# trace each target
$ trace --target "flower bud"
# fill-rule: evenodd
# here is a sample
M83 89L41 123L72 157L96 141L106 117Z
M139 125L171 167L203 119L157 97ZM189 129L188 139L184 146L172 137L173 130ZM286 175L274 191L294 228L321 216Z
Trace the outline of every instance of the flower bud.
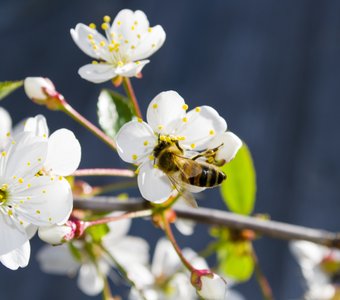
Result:
M46 227L40 227L38 230L38 235L40 239L50 244L54 245L58 245L70 240L74 237L75 233L75 229L72 223L68 222L66 224L62 225L54 225Z
M27 96L31 99L38 102L42 102L49 98L51 93L55 93L55 88L53 84L49 79L41 77L27 77L24 81L24 88Z
M225 299L227 289L225 280L216 274L211 272L208 270L194 270L191 275L191 283L196 289L197 294L201 297L206 300L221 300Z

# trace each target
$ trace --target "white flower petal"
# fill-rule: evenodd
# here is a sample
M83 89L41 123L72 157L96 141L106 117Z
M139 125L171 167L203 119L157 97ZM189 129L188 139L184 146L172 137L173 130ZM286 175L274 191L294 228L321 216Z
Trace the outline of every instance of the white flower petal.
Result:
M196 108L190 111L186 116L187 122L183 122L182 126L178 129L177 134L185 137L185 140L179 143L189 149L200 150L206 149L209 143L215 135L219 135L226 131L227 127L226 121L218 114L216 110L211 107L207 106L201 106L203 107Z
M170 181L167 176L163 172L158 169L153 167L152 161L145 161L141 166L139 170L138 178L138 186L142 196L147 200L153 202L157 203L161 203L165 201L170 197L173 192L172 185Z
M308 267L312 268L313 267L321 262L325 255L325 254L329 252L329 249L323 246L318 245L314 243L306 241L294 241L289 244L291 252L292 252L297 259L299 263L303 265L303 267Z
M179 269L181 267L181 263L178 256L173 247L171 243L167 239L163 238L157 242L153 258L151 270L155 277L160 277L164 276L165 278L169 278L175 274Z
M238 151L241 147L242 146L242 142L236 135L231 132L227 131L229 132L224 132L223 134L216 136L211 141L208 146L209 150L210 149L221 146L218 150L217 152L216 159L219 160L224 160L226 163L232 160L236 155Z
M118 75L125 77L130 77L137 76L142 70L144 66L148 63L149 63L149 60L144 60L136 62L131 62L121 67L117 67L115 71L117 74Z
M159 49L164 43L166 36L164 29L159 25L157 25L150 29L150 33L149 31L142 35L140 43L138 44L137 45L133 52L130 53L130 56L133 61L144 59L149 57Z
M110 222L107 224L110 230L103 238L103 240L116 241L120 239L125 237L130 229L131 223L132 220L126 218L118 221ZM123 212L116 212L108 214L107 217L115 216L119 216L125 213Z
M1 212L0 215L0 237L2 242L0 244L0 256L4 255L24 245L28 240L27 234L26 233L24 227L15 222L12 217L6 215Z
M103 53L97 51L100 49L99 45L103 40L107 45L107 39L101 34L96 30L89 27L83 24L80 23L76 25L75 29L71 29L70 32L73 39L77 46L85 53L91 57L96 59L103 58L104 58L99 55ZM90 41L92 40L98 47L98 50L96 51ZM92 36L92 39L89 39L89 36Z
M4 108L0 107L0 150L4 148L8 140L7 134L11 131L12 123L12 122L11 118L9 114Z
M122 127L117 134L116 138L116 142L118 153L122 160L131 163L139 163L144 160L147 155L151 155L157 140L152 130L148 124L144 122L134 121L130 121L122 126Z
M23 245L19 247L4 255L0 256L0 261L3 265L12 270L16 270L20 267L22 268L27 266L29 261L30 255L30 245L29 241L26 241Z
M184 100L177 92L173 91L166 91L159 94L152 100L148 107L147 112L147 121L148 123L154 131L159 133L174 134L177 127L181 124L182 120L185 116L186 112L186 108Z
M183 250L183 254L186 258L195 268L199 270L208 269L209 267L205 259L198 255L199 254L190 248L184 248Z
M18 205L16 211L23 220L38 226L48 226L54 224L62 224L67 221L72 210L73 204L73 198L71 189L69 183L62 177L58 177L40 176L31 181L31 187L15 194L12 198L13 203L17 203Z
M118 13L113 22L111 27L110 32L114 34L114 38L121 36L124 41L128 41L127 45L124 48L124 44L122 44L124 50L128 49L132 45L136 46L137 42L139 42L137 34L143 34L149 28L149 23L145 15L142 11L138 11L134 12L128 9L123 9Z
M99 63L97 64L88 64L82 67L78 70L79 75L84 79L90 81L94 83L100 83L111 80L113 78L117 76L115 68L110 64L103 63Z
M80 269L77 284L78 282L78 287L86 294L90 296L94 296L98 294L103 290L104 286L104 282L101 274L99 274L97 270L95 265L91 263L87 263L82 265Z
M48 141L48 151L46 160L44 165L46 169L51 171L54 174L65 176L72 174L78 167L80 162L81 156L81 148L79 142L74 135L72 131L65 129L59 129L53 133L50 137Z
M25 229L28 239L30 239L36 234L38 227L34 225L30 224L27 224L25 227Z
M0 177L2 176L8 180L7 184L11 183L14 184L20 178L32 177L41 169L45 160L47 152L47 141L28 132L23 132L16 138L16 142L14 144L10 144L5 150L7 154L0 157Z
M226 283L221 277L216 274L214 274L213 278L209 278L208 276L202 276L201 278L202 286L201 290L197 290L197 292L203 299L210 300L225 299L226 291Z
M42 115L37 115L37 116L33 118L34 117L29 118L21 124L25 125L24 126L23 131L30 132L31 132L35 135L40 137L47 138L49 135L49 129L47 125L46 118Z
M50 274L65 275L63 274L70 275L74 275L78 269L80 265L76 262L69 249L67 245L55 246L54 247L46 245L41 249L40 249L37 255L37 259L39 263L40 267L42 271Z
M184 235L192 235L194 231L195 223L194 221L182 219L178 219L175 221L175 225L178 230ZM181 197L179 197L179 198L173 206L175 208L187 208L188 206L188 205L185 200Z
M147 242L143 239L138 237L129 236L125 236L118 240L109 240L104 237L103 242L105 247L118 262L123 265L125 269L129 269L130 264L146 264L149 259L149 246Z
M131 264L127 270L129 278L135 282L135 283L138 288L143 290L148 287L153 285L155 280L154 276L149 269L149 268L141 264ZM137 297L137 294L134 296ZM141 298L136 298L139 299Z

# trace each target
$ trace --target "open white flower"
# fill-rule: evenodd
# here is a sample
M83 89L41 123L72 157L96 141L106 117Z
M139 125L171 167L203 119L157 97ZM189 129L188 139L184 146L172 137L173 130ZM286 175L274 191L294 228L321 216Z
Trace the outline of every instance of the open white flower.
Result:
M71 29L71 35L74 41L81 50L88 55L97 60L90 64L86 65L80 68L78 72L81 77L87 80L95 83L99 83L107 81L117 76L130 77L138 75L141 71L145 64L149 62L148 58L162 46L165 40L165 33L163 29L160 25L149 27L149 22L146 16L142 11L138 10L134 12L128 9L120 10L110 27L110 16L104 16L104 23L100 26L105 32L105 36L98 32L94 24L87 26L81 23L76 25L75 29Z
M141 193L144 198L150 201L158 203L165 202L173 192L173 186L167 175L157 168L154 164L154 149L160 140L166 138L176 139L179 145L185 152L184 156L190 157L204 150L220 146L216 158L225 162L230 161L236 154L242 143L238 137L230 132L226 132L227 128L226 122L211 106L205 106L197 107L186 113L188 106L180 95L173 91L167 91L159 94L152 100L148 107L147 114L147 123L140 120L134 120L127 123L121 128L116 137L116 141L118 153L123 160L127 162L140 165L138 176L138 185ZM204 188L194 187L192 192L202 191Z
M306 241L295 241L290 244L290 249L298 261L307 285L307 290L304 296L304 299L309 300L335 300L340 294L339 284L340 270L340 250L329 248Z
M31 236L29 229L30 225L39 226L46 226L63 222L69 217L72 209L72 193L69 185L66 180L62 177L57 178L53 176L40 174L46 159L48 150L48 145L47 140L36 136L29 132L23 132L17 136L14 140L3 149L0 154L0 235L1 239L0 248L0 261L13 269L27 265L30 250L28 241Z
M39 252L37 256L41 268L44 272L59 275L74 275L78 272L78 287L86 294L92 296L99 294L104 289L104 277L115 274L112 273L112 267L115 268L115 264L106 253L101 250L96 244L92 244L91 236L86 233L85 240L76 240L67 245L57 246L44 246ZM149 250L147 242L140 238L127 235L131 222L128 218L120 221L113 222L108 224L109 232L101 239L101 243L114 259L129 272L131 266L138 266L147 263ZM93 253L89 253L89 249L93 249ZM95 261L92 259L95 255ZM93 246L89 247L90 243Z
M142 292L146 299L151 300L171 300L180 299L193 300L197 298L196 293L190 282L189 273L185 271L183 266L171 244L167 239L160 239L157 243L151 267L149 268L141 266L136 267L132 270L135 282L137 286ZM207 268L206 262L190 249L184 249L183 251L184 255L188 258L195 267L203 268ZM129 298L131 300L139 300L143 299L136 289L132 289Z
M185 269L173 247L169 241L163 238L157 242L151 267L147 268L140 265L132 269L134 280L138 288L147 300L175 300L179 299L192 300L198 299L195 288L191 285L189 272ZM189 248L183 249L183 254L190 263L197 269L207 269L208 267L206 261L195 252ZM236 292L232 291L229 288L226 299L231 300L243 300L244 298ZM134 287L131 291L129 298L131 300L139 300L143 299L139 292ZM213 299L216 300L223 300L225 297ZM225 282L224 284L224 292L226 289ZM209 300L213 298L205 298Z

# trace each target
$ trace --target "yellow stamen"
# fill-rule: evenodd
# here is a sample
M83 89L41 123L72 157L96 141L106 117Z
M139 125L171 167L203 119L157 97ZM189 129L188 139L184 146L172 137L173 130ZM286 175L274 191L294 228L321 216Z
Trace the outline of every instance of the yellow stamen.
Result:
M201 108L200 107L196 107L195 110L196 112L200 112L201 110Z
M186 104L185 104L181 107L185 110L189 109L188 108L188 105Z
M109 29L109 25L106 23L102 23L101 27L104 31L105 30Z
M91 29L96 29L96 24L92 23L90 23L89 26Z
M110 16L107 16L107 15L103 17L103 21L107 23L109 23L111 20Z
M152 105L152 108L156 109L157 107L158 109L158 105L156 103Z

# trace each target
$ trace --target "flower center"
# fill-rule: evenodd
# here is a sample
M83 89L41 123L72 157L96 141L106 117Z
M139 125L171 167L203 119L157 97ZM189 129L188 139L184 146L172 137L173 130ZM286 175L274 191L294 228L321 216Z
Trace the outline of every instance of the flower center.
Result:
M3 184L3 185L0 189L0 205L1 205L5 204L8 198L8 194L7 190L8 186L7 184Z

